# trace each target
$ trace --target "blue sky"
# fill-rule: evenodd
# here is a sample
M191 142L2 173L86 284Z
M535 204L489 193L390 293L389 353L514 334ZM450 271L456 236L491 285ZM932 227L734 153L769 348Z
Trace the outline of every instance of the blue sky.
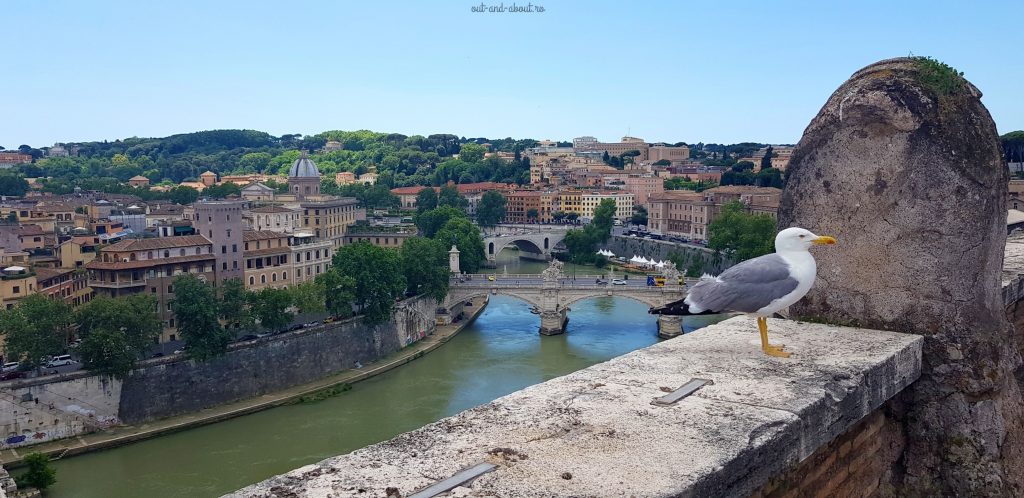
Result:
M544 13L471 12L481 1L165 1L161 2L8 0L2 6L4 32L0 52L5 74L0 80L0 145L7 147L170 134L208 129L249 128L276 134L362 129L410 134L451 133L467 136L567 139L586 134L613 141L628 133L652 141L794 143L834 89L856 70L879 59L912 54L933 56L954 66L979 87L1001 133L1024 128L1024 64L1020 64L1024 2L906 1L821 2L757 1L572 2L563 0L535 0Z

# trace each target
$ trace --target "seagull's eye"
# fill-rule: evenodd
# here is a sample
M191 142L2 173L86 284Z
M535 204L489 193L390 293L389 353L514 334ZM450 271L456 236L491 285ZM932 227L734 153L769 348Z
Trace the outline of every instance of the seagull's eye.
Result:
M805 236L806 235L802 234L798 236L801 238L805 238Z

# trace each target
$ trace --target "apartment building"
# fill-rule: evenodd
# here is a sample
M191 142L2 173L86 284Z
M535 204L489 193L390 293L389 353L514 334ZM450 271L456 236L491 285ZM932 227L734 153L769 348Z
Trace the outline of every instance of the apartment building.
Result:
M197 233L207 238L212 242L217 260L217 267L216 274L218 283L231 279L243 279L242 250L244 225L243 216L245 201L201 201L194 204L193 224Z
M634 196L631 192L609 191L584 191L581 198L581 206L580 217L585 221L593 219L595 209L597 208L604 199L611 199L615 201L616 207L615 218L621 220L629 219L633 215L634 209Z
M175 317L170 307L175 295L173 281L178 275L193 274L202 280L212 282L217 279L216 265L217 261L213 243L203 235L123 240L102 248L96 259L85 265L88 271L88 284L98 296L121 297L142 292L150 293L157 299L159 316L165 326L160 338L161 342L177 339Z
M294 266L292 262L292 252L289 242L290 238L288 234L266 230L257 231L251 230L246 230L243 235L244 245L243 255L245 262L244 280L246 289L256 291L265 288L284 288L291 284L294 276Z
M298 209L294 209L281 206L266 206L247 210L245 216L245 220L250 230L261 231L267 230L289 234L293 233L300 229L301 225L301 211Z
M336 249L342 245L347 227L355 223L357 219L358 201L354 198L342 198L330 196L308 196L300 204L302 224L301 228L306 232L311 232L316 237L330 241L333 248Z
M710 189L701 193L685 190L669 191L649 197L648 219L648 227L652 232L696 239L707 239L708 235L707 226L720 214L722 206L730 202L737 201L743 203L748 212L776 216L781 190L776 188L747 186L725 186Z
M300 232L293 234L290 240L290 248L292 253L293 269L293 282L297 284L306 281L312 280L330 267L333 254L333 247L330 241L316 239L313 234Z

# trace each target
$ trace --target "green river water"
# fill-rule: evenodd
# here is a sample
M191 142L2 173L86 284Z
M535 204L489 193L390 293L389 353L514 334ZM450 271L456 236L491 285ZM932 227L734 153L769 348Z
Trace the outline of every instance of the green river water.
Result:
M530 313L526 302L495 295L483 313L448 344L409 364L354 385L352 390L319 402L285 406L109 450L55 461L58 483L46 493L51 498L190 497L217 496L298 467L378 442L529 386L656 343L656 319L646 313L647 306L625 298L601 297L574 304L565 335L547 337L538 335L539 317ZM537 273L547 265L537 262L519 261L511 251L500 254L499 273L507 264L509 273ZM721 319L714 316L688 318L683 327L688 331ZM591 268L580 273L597 273Z

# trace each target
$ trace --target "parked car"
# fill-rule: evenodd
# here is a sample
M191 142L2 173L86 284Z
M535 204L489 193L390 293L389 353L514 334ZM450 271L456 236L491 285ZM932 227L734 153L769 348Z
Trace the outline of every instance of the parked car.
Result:
M320 321L314 321L310 322L307 322L302 324L303 329L304 328L310 328L315 327L320 325Z
M495 277L494 275L490 275L487 277L488 281L495 281Z
M54 357L46 364L46 368L52 368L69 365L76 363L71 357L70 355L59 355Z
M621 279L613 279L612 282L613 285L627 285L626 281Z
M15 370L11 371L3 372L0 376L0 381L12 380L15 379L24 378L28 375L26 372Z
M3 364L2 368L2 372L6 373L7 372L13 371L18 369L19 363L20 362L8 362Z
M607 285L609 281L601 279L597 279L596 282L597 285Z
M162 352L155 352L149 357L152 358L157 358L164 357L164 353Z

